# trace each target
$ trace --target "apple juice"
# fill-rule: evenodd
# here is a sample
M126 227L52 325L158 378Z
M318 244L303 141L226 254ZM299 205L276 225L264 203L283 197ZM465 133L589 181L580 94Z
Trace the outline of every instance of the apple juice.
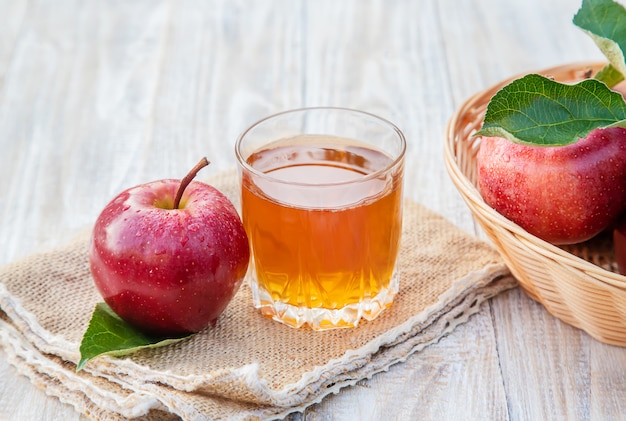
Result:
M306 322L314 328L323 328L326 322L336 327L351 327L361 318L372 319L391 304L399 286L395 270L401 235L402 203L402 164L393 171L379 171L389 168L393 160L383 152L356 141L335 137L302 135L273 143L249 156L246 161L258 174L244 172L242 176L242 217L250 240L257 280L255 300L265 315L297 327ZM317 320L310 323L311 316Z

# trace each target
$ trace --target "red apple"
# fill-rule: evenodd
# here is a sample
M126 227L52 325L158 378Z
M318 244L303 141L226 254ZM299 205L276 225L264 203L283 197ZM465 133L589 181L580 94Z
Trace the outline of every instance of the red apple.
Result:
M152 182L128 189L121 193L108 204L97 219L93 232L89 257L91 270L95 284L105 301L122 319L146 333L157 336L174 337L197 332L214 323L236 293L247 270L250 255L248 240L239 216L233 205L222 193L207 184L191 180L202 166L209 164L205 158L183 181L170 179Z
M626 207L626 128L594 129L587 137L569 145L561 146L532 146L517 144L503 138L491 137L482 138L477 157L478 187L485 202L497 211L535 236L554 244L571 244L581 242L591 238L611 225Z

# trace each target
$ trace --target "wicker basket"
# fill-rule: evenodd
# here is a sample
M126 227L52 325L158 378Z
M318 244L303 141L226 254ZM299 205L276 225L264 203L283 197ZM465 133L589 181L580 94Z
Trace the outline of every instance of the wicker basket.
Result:
M626 277L617 273L613 257L610 233L603 234L588 242L568 247L554 246L530 234L516 224L502 216L484 202L476 187L476 157L480 142L478 137L472 137L473 133L480 128L486 107L491 97L502 87L518 77L502 82L468 99L451 118L447 126L444 158L448 172L479 224L498 250L523 289L529 296L542 304L553 315L565 322L582 329L601 342L626 347ZM551 68L537 72L563 82L572 82L583 79L590 71L595 72L602 67L603 63L578 63Z

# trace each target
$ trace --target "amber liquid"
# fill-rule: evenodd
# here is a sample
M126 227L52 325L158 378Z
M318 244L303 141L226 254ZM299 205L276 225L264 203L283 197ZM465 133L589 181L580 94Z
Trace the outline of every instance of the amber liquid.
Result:
M386 154L352 141L336 138L301 137L275 143L272 147L253 153L247 160L250 165L273 179L272 181L244 172L242 179L242 215L251 244L258 285L267 302L262 304L283 303L296 308L342 309L372 300L387 289L394 275L401 234L402 167L370 179L365 176L389 166L392 161ZM364 311L358 317L372 318L389 305L395 294L395 289L383 301ZM353 312L338 316L341 320L332 322L321 320L315 322L321 329L325 323L353 326L357 322L348 320ZM287 320L288 324L299 326L310 321ZM326 184L353 181L339 185Z

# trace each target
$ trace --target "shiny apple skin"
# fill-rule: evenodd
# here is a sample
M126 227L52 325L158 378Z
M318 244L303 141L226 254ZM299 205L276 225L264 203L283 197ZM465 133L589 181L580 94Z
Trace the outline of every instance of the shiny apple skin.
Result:
M238 290L247 270L250 257L248 240L239 216L233 205L221 192L204 183L193 181L186 187L179 209L171 209L180 180L160 180L131 188L121 193L105 206L95 224L91 240L89 256L91 272L96 286L107 304L124 320L147 334L164 337L175 337L198 332L216 321Z
M614 223L625 208L626 202L626 128L595 129L585 138L567 146L532 146L517 144L503 138L491 137L482 138L477 156L477 177L479 190L486 203L507 218L516 223L530 233L552 244L574 244L590 239Z

